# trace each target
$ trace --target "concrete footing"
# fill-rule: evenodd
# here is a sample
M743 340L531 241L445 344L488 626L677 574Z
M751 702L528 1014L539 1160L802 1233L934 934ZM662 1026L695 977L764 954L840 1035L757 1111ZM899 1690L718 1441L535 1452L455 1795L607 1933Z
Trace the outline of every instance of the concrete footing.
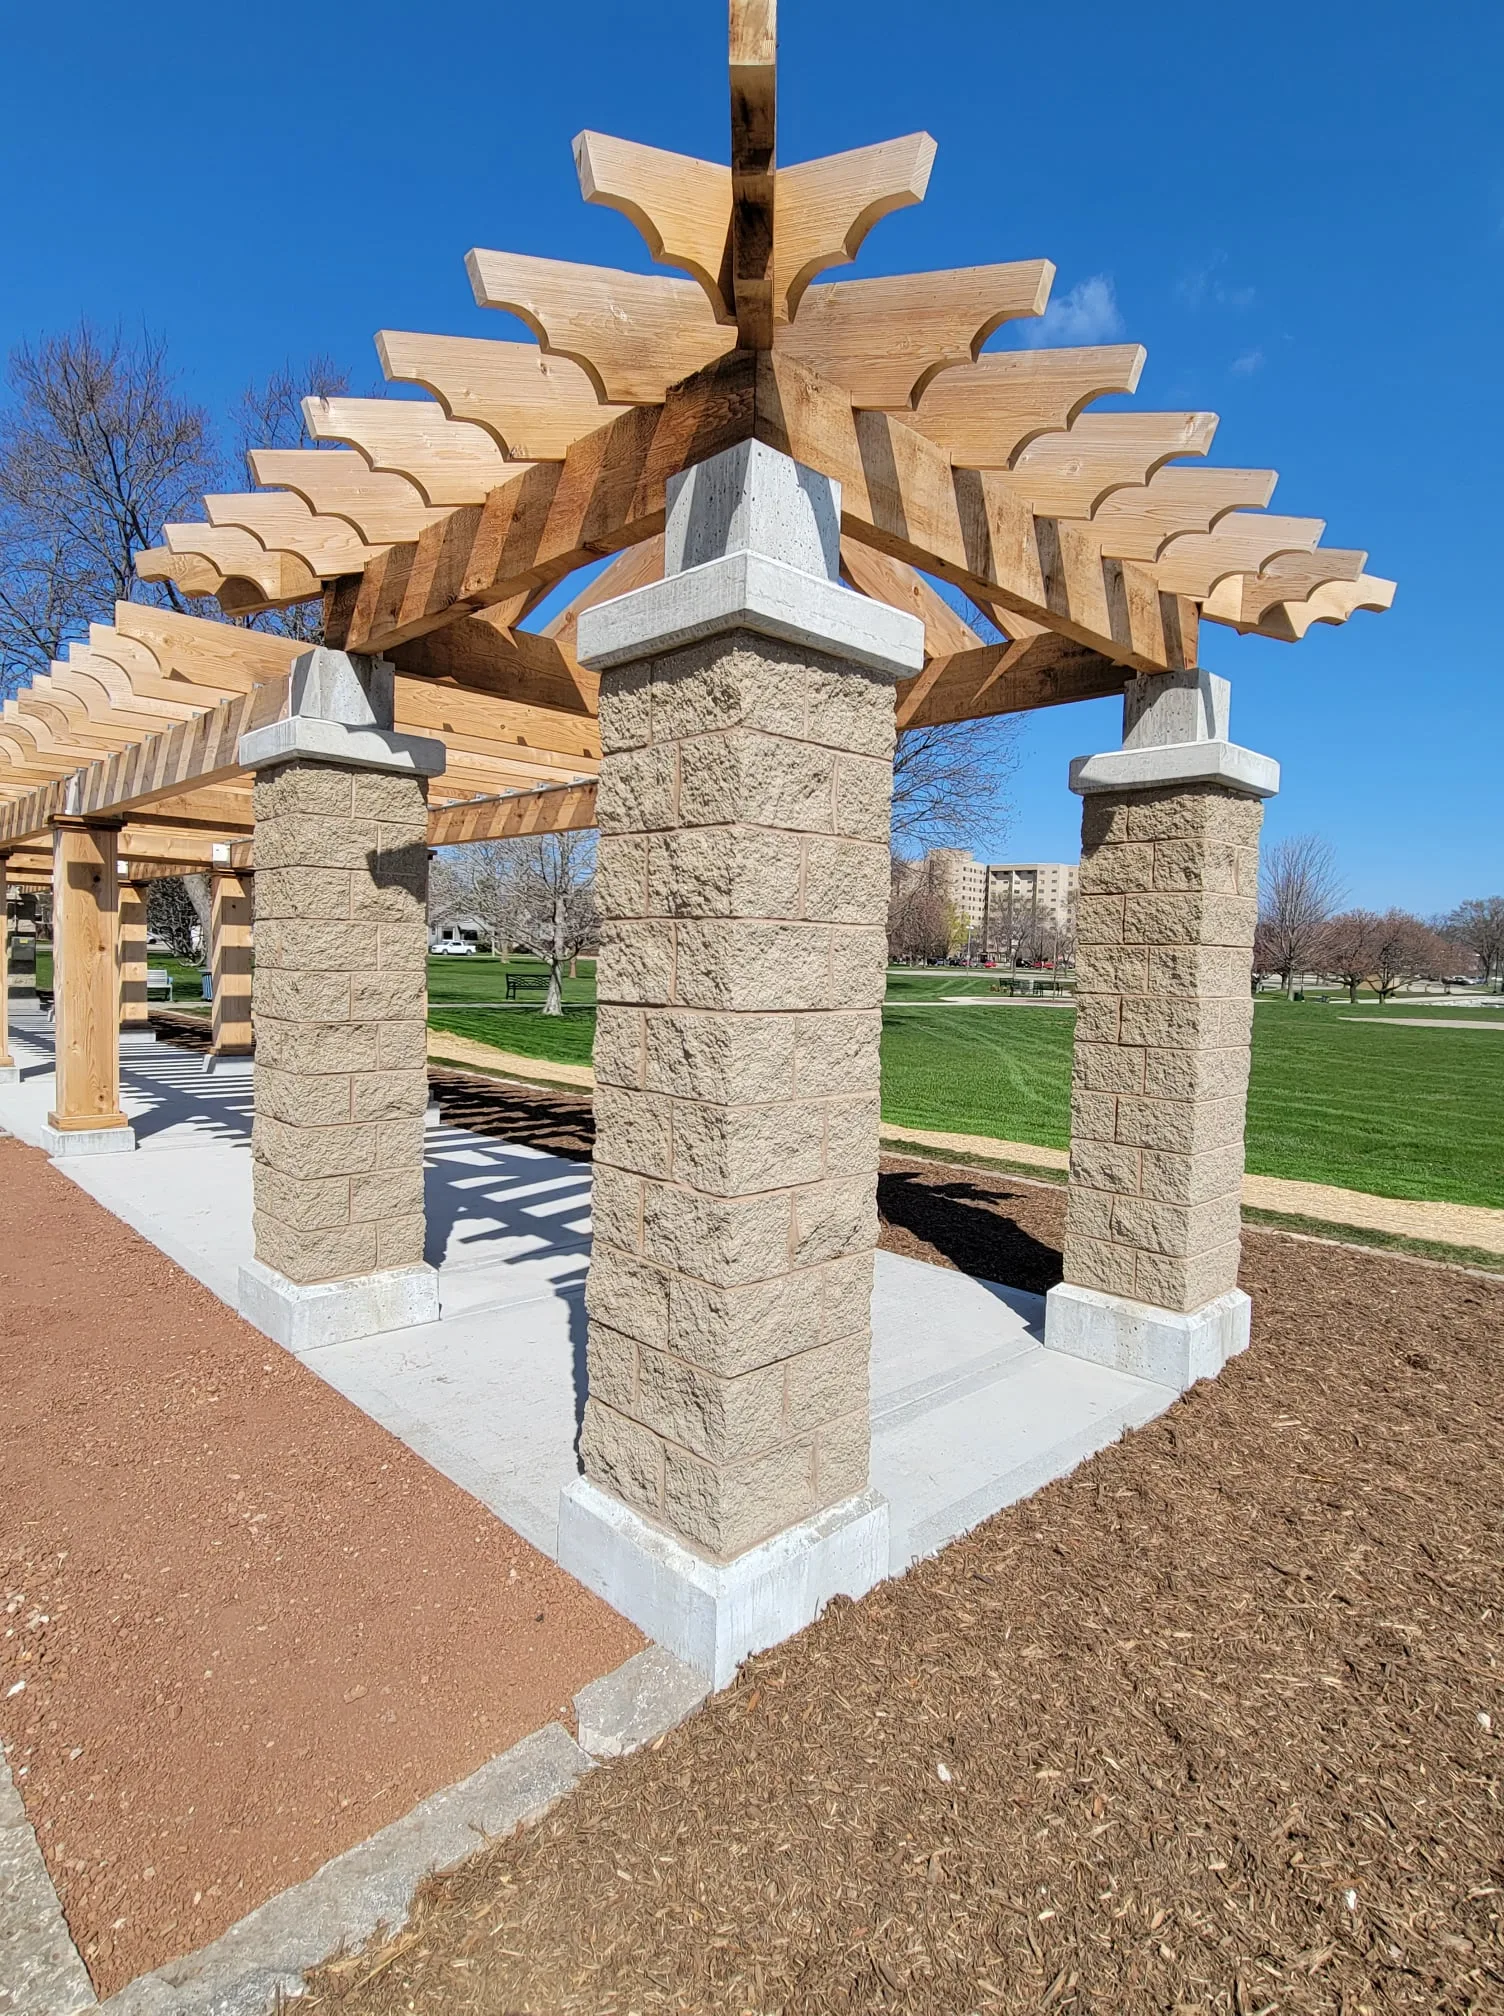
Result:
M244 1318L285 1348L299 1352L438 1321L439 1315L437 1270L423 1263L326 1282L299 1285L258 1260L250 1260L240 1267L237 1307Z
M41 1130L40 1145L45 1153L54 1158L133 1152L137 1145L134 1130L128 1126L69 1129L61 1129L48 1125Z
M152 1026L142 1027L122 1028L119 1034L119 1044L122 1050L155 1049L159 1039L157 1030Z
M715 1690L729 1684L741 1660L798 1632L815 1619L837 1593L859 1598L887 1576L889 1557L888 1501L870 1490L826 1510L724 1563L709 1562L582 1477L561 1492L557 1555L560 1565L680 1660L706 1675Z
M13 1084L19 1082L20 1068L16 1063L0 1064L0 1084Z
M579 1746L596 1759L621 1756L652 1742L692 1714L707 1697L706 1675L653 1644L610 1674L586 1685L574 1697Z
M1245 1349L1249 1343L1251 1304L1243 1290L1232 1289L1193 1312L1181 1313L1063 1282L1050 1290L1046 1298L1045 1346L1050 1349L1183 1391L1201 1379L1216 1376L1230 1357Z

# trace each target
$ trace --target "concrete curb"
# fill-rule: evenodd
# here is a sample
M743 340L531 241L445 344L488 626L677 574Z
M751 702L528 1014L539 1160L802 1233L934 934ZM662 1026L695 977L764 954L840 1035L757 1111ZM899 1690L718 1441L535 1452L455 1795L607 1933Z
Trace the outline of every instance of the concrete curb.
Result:
M73 2016L99 2006L86 1969L71 1939L66 1922L37 1841L4 1756L0 1752L0 2007L22 2016Z
M618 1757L657 1739L698 1709L710 1689L706 1677L652 1645L574 1697L583 1748L558 1723L548 1724L455 1785L435 1793L411 1812L248 1914L208 1946L137 1978L100 2005L70 1933L24 1805L0 1756L0 2010L34 2016L268 2016L282 2001L302 1995L304 1973L342 1948L357 1947L382 1925L391 1933L405 1924L416 1889L428 1875L454 1867L493 1839L540 1818L602 1759Z

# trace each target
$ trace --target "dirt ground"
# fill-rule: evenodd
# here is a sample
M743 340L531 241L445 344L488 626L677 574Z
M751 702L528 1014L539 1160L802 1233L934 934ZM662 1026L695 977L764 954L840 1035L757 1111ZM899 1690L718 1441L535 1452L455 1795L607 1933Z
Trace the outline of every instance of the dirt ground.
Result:
M564 1711L577 1687L627 1659L643 1642L631 1627L49 1166L42 1154L0 1138L0 1337L4 1425L0 1453L0 1732L75 1938L102 1993L216 1935L248 1910Z
M733 1688L654 1749L595 1772L555 1814L431 1886L407 1933L321 1970L304 2008L353 2016L599 2016L835 2012L1093 2011L1108 2016L1201 2010L1237 2015L1503 2010L1500 1616L1504 1608L1504 1284L1384 1256L1250 1232L1243 1275L1256 1307L1252 1350L1153 1424L858 1604L840 1603L802 1637L750 1662ZM936 1165L884 1163L885 1244L1039 1289L1058 1273L1061 1191Z

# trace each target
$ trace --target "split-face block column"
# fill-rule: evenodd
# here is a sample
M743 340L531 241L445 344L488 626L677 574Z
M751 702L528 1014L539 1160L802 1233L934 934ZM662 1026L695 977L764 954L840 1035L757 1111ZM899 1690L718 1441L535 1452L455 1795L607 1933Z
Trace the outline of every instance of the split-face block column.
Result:
M834 485L751 443L692 471L670 490L666 581L590 611L581 626L581 655L602 668L596 1132L584 1472L561 1506L560 1561L675 1651L723 1681L741 1656L800 1627L835 1590L860 1593L887 1571L887 1505L868 1490L870 1307L876 1223L880 1014L885 982L895 678L918 667L922 626L844 591L834 580L839 504Z
M128 1151L135 1147L134 1135L120 1106L117 839L120 822L97 822L67 813L54 818L53 940L56 1076L56 1105L43 1132L42 1145L53 1156Z
M255 1259L241 1270L240 1312L281 1343L299 1349L437 1319L437 1276L424 1261L424 1115L426 1106L427 778L443 769L444 745L391 733L391 667L322 649L306 654L293 670L291 717L242 739L239 760L255 773L256 959L253 984L257 1054L253 1143Z
M1124 749L1073 763L1072 784L1084 797L1070 1171L1062 1285L1049 1296L1046 1341L1052 1347L1181 1387L1215 1372L1248 1341L1249 1300L1237 1287L1246 1100L1252 1021L1251 967L1263 798L1277 789L1278 766L1226 741L1227 682L1202 673L1138 681L1128 696Z

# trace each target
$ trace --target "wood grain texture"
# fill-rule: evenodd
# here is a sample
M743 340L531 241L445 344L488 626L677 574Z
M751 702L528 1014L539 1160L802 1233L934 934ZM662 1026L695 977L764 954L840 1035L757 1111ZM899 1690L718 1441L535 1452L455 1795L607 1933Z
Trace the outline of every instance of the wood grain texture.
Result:
M810 282L821 272L854 259L870 230L885 216L923 200L937 149L932 136L922 132L775 170L774 189L774 305L776 318L793 322Z
M728 27L732 212L726 260L740 344L751 350L764 350L772 345L774 322L774 257L777 106L777 0L729 0Z
M407 478L389 471L374 471L364 456L350 449L253 450L247 458L254 480L267 488L287 490L302 498L315 513L342 519L366 545L377 546L415 538L425 527L444 515L444 507L429 506L420 490Z
M569 357L547 353L536 344L382 330L375 339L385 374L390 380L420 384L433 393L451 418L483 427L507 456L519 462L561 459L571 445L615 415L620 407L602 404L589 374Z
M734 323L734 306L721 287L732 208L732 173L728 167L588 130L578 134L572 146L582 195L586 201L616 209L637 226L654 260L685 271L702 290L718 323Z
M247 1055L253 1050L252 1005L252 901L250 883L232 868L216 868L210 876L211 902L210 943L212 984L211 1047L215 1055Z
M957 467L1008 469L1018 452L1037 436L1069 427L1092 400L1113 393L1135 391L1147 354L1141 345L989 352L970 365L940 373L927 387L907 423L946 450Z
M434 848L490 840L511 839L537 834L587 829L595 826L596 785L592 782L561 788L520 793L513 796L436 808L429 813L428 845Z
M67 816L54 820L53 935L54 959L56 1103L48 1124L61 1131L123 1128L128 1124L119 1104L119 987L117 942L119 895L116 861L116 825Z
M302 409L308 430L315 440L343 442L361 454L373 470L403 476L417 489L426 505L452 507L480 503L492 487L518 473L488 431L467 421L451 419L436 401L343 398L305 398Z

